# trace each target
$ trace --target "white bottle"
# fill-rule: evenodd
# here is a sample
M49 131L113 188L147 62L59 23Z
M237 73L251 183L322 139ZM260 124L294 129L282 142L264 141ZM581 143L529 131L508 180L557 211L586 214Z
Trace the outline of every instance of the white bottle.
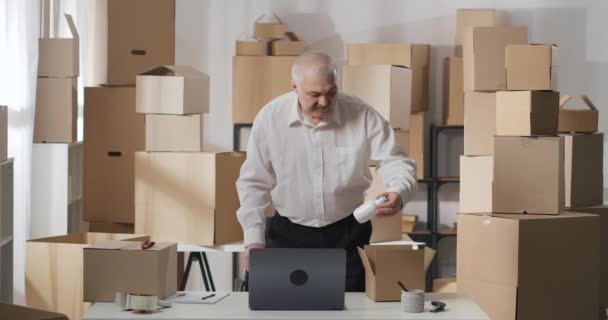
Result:
M370 200L366 202L360 206L355 210L353 214L356 220L361 224L365 223L371 219L375 214L377 208L389 200L385 197L381 197L374 200Z

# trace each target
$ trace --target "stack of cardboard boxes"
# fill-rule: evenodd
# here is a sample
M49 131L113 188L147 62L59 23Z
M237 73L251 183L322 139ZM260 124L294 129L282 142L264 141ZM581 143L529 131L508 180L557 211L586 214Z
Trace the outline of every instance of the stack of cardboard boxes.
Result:
M558 136L559 108L559 93L554 90L557 76L556 47L552 45L527 45L527 28L515 27L473 27L466 28L463 45L463 71L465 94L465 154L461 159L461 195L457 247L458 256L457 271L458 291L470 296L494 319L596 319L598 313L599 249L600 237L599 217L591 214L565 213L565 173L571 170L571 179L584 178L587 173L566 162L568 158L585 157L584 152L598 152L593 133L584 137L588 143L578 141L579 150L570 145L570 156L565 151L564 136ZM601 193L601 185L584 185L594 194ZM572 240L582 244L580 248L572 249ZM601 176L601 166L594 174ZM585 164L597 163L595 159Z
M140 0L128 1L110 0L96 3L97 9L91 27L96 34L93 49L94 54L89 59L95 75L94 84L99 86L85 88L84 115L84 219L89 222L89 230L95 232L133 232L134 216L134 156L136 151L144 150L145 139L144 116L135 111L135 93L136 75L160 65L173 65L175 58L175 0ZM144 7L146 14L141 14Z

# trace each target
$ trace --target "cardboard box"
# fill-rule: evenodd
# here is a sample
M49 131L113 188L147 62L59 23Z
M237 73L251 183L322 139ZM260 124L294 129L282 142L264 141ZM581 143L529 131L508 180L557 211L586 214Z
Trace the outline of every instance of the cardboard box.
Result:
M450 277L446 278L438 278L433 280L433 292L446 293L457 293L457 282L456 277Z
M396 284L400 281L410 290L425 290L425 276L435 254L434 250L427 247L418 249L407 245L367 245L363 248L358 248L359 254L366 272L365 281L366 294L372 301L400 301L401 295L401 288Z
M232 113L233 123L238 124L252 124L255 117L259 111L265 105L273 99L292 90L291 85L291 68L295 57L267 57L237 56L233 58L233 84Z
M268 56L268 46L267 42L254 40L248 41L236 40L236 56Z
M7 160L8 156L7 152L8 142L8 110L7 106L0 106L0 162Z
M410 144L411 136L409 131L407 130L395 129L393 130L394 134L396 143L398 144L402 151L407 157L412 158L410 155ZM370 160L369 163L370 167L375 167L377 163L378 162L374 160Z
M599 276L599 217L588 214L567 213L557 216L527 215L504 215L498 214L488 215L458 214L457 263L457 283L458 291L469 296L494 320L561 319L597 319L598 301L597 297ZM573 239L580 245L573 246Z
M202 117L200 114L190 115L173 115L145 114L146 138L146 144L145 151L158 151L197 152L203 151L203 140Z
M427 112L421 112L419 113L410 114L409 148L408 157L416 161L417 167L417 178L422 179L429 175L427 166L426 165L426 159L425 154L428 137L428 132L426 122Z
M460 126L464 125L464 100L463 77L463 59L458 57L447 57L444 61L444 98L443 121L446 125Z
M604 202L603 195L603 157L604 133L595 133L593 134L564 134L564 141L565 194L565 207L584 207L600 205Z
M493 170L493 156L460 156L460 181L459 204L459 213L469 213L492 212L492 192Z
M243 240L243 233L235 213L240 206L235 184L241 167L246 157L245 153L228 152L222 153L199 152L189 153L165 152L159 153L137 152L135 156L135 203L136 211L135 232L144 232L159 241L175 241L181 244L212 245L229 243Z
M33 138L33 143L67 143L76 141L77 135L77 78L37 78L35 116L35 120Z
M88 232L103 233L112 233L133 234L134 232L134 224L124 223L100 222L86 222L87 226L86 227Z
M91 308L91 303L83 302L83 248L104 240L119 240L142 241L149 240L149 236L127 234L77 233L62 236L30 240L26 242L25 278L26 294L26 304L30 307L66 314L71 319L80 319Z
M523 213L556 215L564 212L564 137L510 137L496 136L495 143L492 194L492 212L503 213Z
M426 44L384 43L376 43L374 44L347 44L347 61L348 65L374 65L378 64L403 66L412 70L411 96L411 112L414 113L428 110L429 106L428 98L429 94L429 58L430 46Z
M342 72L342 88L343 92L356 96L370 105L379 112L382 117L387 120L394 129L408 130L409 126L411 106L412 70L407 68L391 65L344 65Z
M11 304L0 303L0 315L2 315L4 319L34 320L68 320L67 316L62 314L45 311Z
M598 131L598 124L599 112L596 107L586 95L581 95L580 97L583 101L588 109L566 109L564 108L566 104L572 97L566 95L562 97L560 101L559 122L559 132L569 133L569 132L592 133Z
M154 295L161 299L167 298L175 294L177 290L177 243L167 243L155 242L154 246L144 250L141 249L141 242L117 241L110 240L97 243L83 249L83 299L87 302L114 302L116 292L136 292Z
M37 73L38 77L79 77L79 36L71 15L65 13L65 16L72 38L39 38L38 44L39 54L38 68Z
M585 213L598 215L600 219L600 239L599 243L600 247L600 269L599 292L599 305L603 308L605 313L608 306L608 229L608 205L602 205L598 206L584 207L572 208L568 208L567 211L572 212Z
M253 34L256 39L282 39L285 32L285 26L281 22L279 18L274 14L272 14L272 17L267 17L263 15L258 18L254 24L254 32ZM271 20L273 22L267 22Z
M304 50L304 46L296 34L292 32L285 32L285 39L277 40L271 42L271 55L276 56L297 56L301 54Z
M510 45L506 46L506 72L507 90L557 90L558 70L557 58L558 54L558 47L554 45L540 44L534 44L530 45Z
M416 224L418 220L418 216L414 214L404 214L401 216L402 224L402 233L409 233L413 232L416 226Z
M93 14L89 17L90 23L90 34L94 34L88 59L90 72L94 78L86 85L98 85L105 84L115 86L135 85L138 74L160 65L175 65L175 0L132 0L126 1L114 0L92 2Z
M142 73L137 76L136 93L136 109L138 113L171 114L181 115L190 114L199 114L209 112L209 77L195 69L191 67L183 66L171 66L167 65L157 67Z
M372 227L372 234L370 239L370 243L400 240L402 239L401 212L388 216L375 216L371 219ZM387 191L386 187L381 178L377 175L375 167L369 167L372 177L372 182L366 193L365 201L374 200L381 194Z
M493 155L494 151L494 136L496 132L496 93L492 92L476 92L470 91L465 93L464 137L464 155Z
M538 136L542 135L553 136L557 135L559 111L559 93L552 91L501 91L496 93L496 136Z
M145 130L144 115L135 112L135 87L86 87L85 91L84 122L84 156L83 160L84 172L83 180L84 190L84 219L89 221L127 223L134 223L134 152L144 150L145 144Z
M462 57L462 46L466 29L472 27L480 27L507 26L509 18L507 13L504 11L493 9L457 9L456 14L455 55L458 57Z
M499 91L506 90L505 49L507 45L518 44L528 44L527 27L474 27L466 29L463 47L463 66L464 88L465 92L470 91Z

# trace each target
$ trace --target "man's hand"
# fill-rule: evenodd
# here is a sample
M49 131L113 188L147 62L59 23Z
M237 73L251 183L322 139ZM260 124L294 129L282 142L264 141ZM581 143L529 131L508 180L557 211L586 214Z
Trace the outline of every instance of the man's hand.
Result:
M245 266L245 270L248 271L249 271L249 263L250 251L253 249L261 249L265 248L265 245L261 243L252 243L245 247L245 254L243 259L244 261L243 262Z
M388 199L388 202L378 207L375 213L380 216L388 216L396 213L400 211L403 207L402 201L400 195L394 192L387 192L380 194L377 198L384 196Z

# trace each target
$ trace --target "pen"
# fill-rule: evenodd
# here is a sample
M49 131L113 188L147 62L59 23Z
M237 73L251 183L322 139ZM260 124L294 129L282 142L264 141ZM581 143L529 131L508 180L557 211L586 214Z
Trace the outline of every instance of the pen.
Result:
M407 292L408 291L406 287L400 282L402 281L398 281L399 286L403 289L402 290Z
M212 294L202 297L202 300L206 300L207 299L215 296L214 292L213 294Z

